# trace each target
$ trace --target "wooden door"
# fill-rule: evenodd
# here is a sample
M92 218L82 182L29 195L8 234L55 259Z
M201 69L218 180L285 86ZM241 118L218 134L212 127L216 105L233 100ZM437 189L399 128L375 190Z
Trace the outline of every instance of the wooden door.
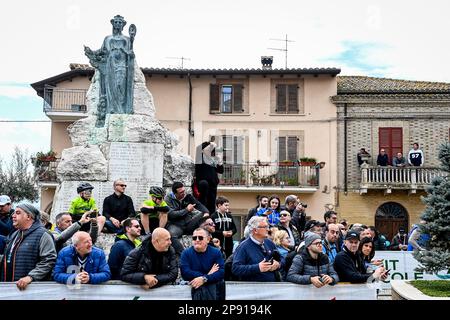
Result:
M375 226L378 231L382 234L386 236L387 240L391 241L393 237L398 231L400 227L404 227L408 232L408 214L405 208L400 204L393 202L386 202L379 207L376 212L375 219Z

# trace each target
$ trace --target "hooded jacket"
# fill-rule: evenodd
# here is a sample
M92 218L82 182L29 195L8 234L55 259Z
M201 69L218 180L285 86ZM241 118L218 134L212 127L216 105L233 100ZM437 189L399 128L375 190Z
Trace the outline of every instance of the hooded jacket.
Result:
M332 264L330 264L328 257L324 253L319 253L317 259L313 259L310 254L308 249L306 247L302 252L296 255L289 270L287 275L286 280L287 281L299 284L311 284L311 277L324 275L328 275L334 280L330 285L336 284L339 280L338 275L334 269Z
M138 239L135 239L133 243L125 234L121 234L116 236L114 245L111 248L110 253L108 259L108 264L110 268L111 274L111 280L120 280L120 273L124 262L129 253L134 249L141 245L142 242Z
M225 213L223 214L217 211L211 216L211 218L215 224L215 231L211 236L220 240L221 246L225 252L226 256L227 257L231 255L233 250L233 240L232 236L230 237L226 237L223 235L223 231L232 231L232 235L236 234L237 230L234 220L231 213Z

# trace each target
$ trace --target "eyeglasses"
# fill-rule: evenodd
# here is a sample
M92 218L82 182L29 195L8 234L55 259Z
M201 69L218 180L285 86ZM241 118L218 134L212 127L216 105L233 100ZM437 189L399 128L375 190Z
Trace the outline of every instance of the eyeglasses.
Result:
M202 236L192 236L193 241L198 241L196 240L200 241L203 241L204 239L204 237Z
M118 184L118 186L124 187L128 187L127 186L126 184Z
M312 245L318 246L316 247L322 246L322 242L315 242L317 243L312 243Z
M267 230L271 228L268 226L258 226L257 228L263 229L267 229Z
M162 197L159 197L155 196L153 197L157 200L162 200Z
M290 215L288 214L280 214L281 217L290 217Z

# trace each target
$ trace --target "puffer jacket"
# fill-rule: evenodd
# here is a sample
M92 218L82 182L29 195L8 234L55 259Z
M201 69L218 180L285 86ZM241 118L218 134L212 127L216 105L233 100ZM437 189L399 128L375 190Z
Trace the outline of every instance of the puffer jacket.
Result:
M325 254L319 252L318 259L313 259L310 254L306 247L301 253L296 255L290 268L287 275L286 280L287 281L299 284L311 284L311 277L325 275L325 274L329 276L333 279L332 285L336 284L339 280L339 278L328 258Z
M84 269L89 275L89 284L97 284L108 281L111 277L111 273L103 250L92 246L92 250L89 254ZM53 273L54 280L60 283L65 284L71 283L72 279L76 274L70 272L70 267L78 265L77 257L77 253L74 246L72 245L64 248L59 252L56 264Z
M131 251L125 260L121 272L121 280L127 282L134 284L142 285L146 283L144 277L148 274L155 274L154 267L154 263L151 258L150 251L156 251L151 241L151 235L142 242L141 246ZM154 287L158 287L175 281L178 275L178 265L175 251L171 245L168 251L163 253L163 272L155 276L158 281L157 285Z

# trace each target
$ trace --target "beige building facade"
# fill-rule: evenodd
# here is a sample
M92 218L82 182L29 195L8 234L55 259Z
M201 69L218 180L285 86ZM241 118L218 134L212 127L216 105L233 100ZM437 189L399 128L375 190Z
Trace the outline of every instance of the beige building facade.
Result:
M226 167L217 193L230 199L232 211L241 226L248 209L255 206L257 195L277 195L283 200L289 193L298 195L301 201L308 204L307 214L313 218L322 220L326 205L336 205L337 169L337 107L329 98L337 95L337 77L340 69L306 69L198 70L159 69L143 68L147 86L153 96L157 119L167 128L179 136L181 151L195 159L195 147L214 136L223 153ZM71 71L31 84L39 95L44 98L44 112L52 120L51 147L60 156L63 149L72 146L66 128L76 120L86 116L85 96L94 72L88 65L71 64ZM57 182L48 180L41 179L41 208L49 210ZM301 164L299 158L315 158L317 164Z

